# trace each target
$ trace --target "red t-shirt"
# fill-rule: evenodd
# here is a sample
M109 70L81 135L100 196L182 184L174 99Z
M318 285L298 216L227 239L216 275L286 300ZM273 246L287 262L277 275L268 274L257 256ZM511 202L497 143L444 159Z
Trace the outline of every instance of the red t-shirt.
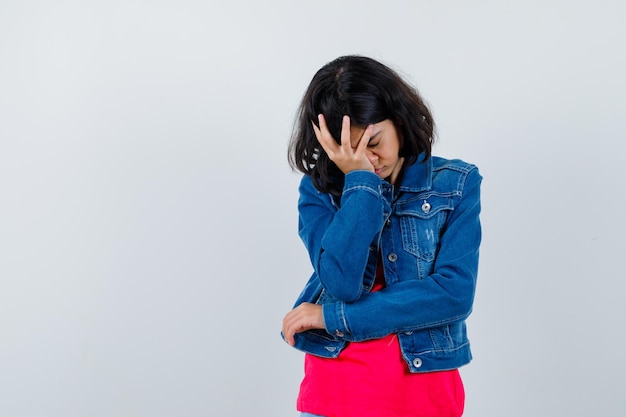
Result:
M301 385L297 403L297 410L328 417L459 417L463 412L465 394L458 370L424 373L410 373L407 365L402 356L397 336L393 334L380 339L349 343L336 359L318 357L310 354L305 354L305 375ZM377 291L384 287L384 277L380 261L373 290Z

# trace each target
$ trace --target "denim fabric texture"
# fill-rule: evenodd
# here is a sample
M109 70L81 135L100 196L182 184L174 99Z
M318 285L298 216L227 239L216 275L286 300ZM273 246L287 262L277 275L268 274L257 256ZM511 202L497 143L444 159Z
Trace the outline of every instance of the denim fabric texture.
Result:
M342 197L338 199L315 189L310 176L303 176L299 190L299 234L308 251L314 272L294 305L306 302L322 304L326 330L312 330L295 335L295 348L322 357L337 357L348 342L368 340L396 333L405 359L411 372L427 372L454 369L468 363L472 358L464 320L471 314L476 285L481 231L479 216L481 176L475 166L462 161L433 157L424 163L422 158L406 168L397 188L370 171L353 171L346 174ZM370 293L380 252L387 284L383 290Z

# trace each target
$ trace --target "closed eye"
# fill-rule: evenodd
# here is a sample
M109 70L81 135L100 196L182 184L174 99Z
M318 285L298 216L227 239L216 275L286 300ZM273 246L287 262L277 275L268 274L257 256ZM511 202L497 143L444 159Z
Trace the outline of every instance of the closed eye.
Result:
M379 131L371 136L369 139L368 148L373 148L377 146L381 141L381 132Z

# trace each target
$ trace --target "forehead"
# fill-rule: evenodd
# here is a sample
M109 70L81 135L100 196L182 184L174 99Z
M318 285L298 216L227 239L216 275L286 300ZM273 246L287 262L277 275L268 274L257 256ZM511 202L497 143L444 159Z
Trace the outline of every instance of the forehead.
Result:
M350 131L350 141L352 147L356 147L358 144L365 131L365 127L351 126ZM372 138L380 134L384 134L385 130L389 128L389 125L393 127L393 123L389 120L385 120L375 124L374 123L372 133Z

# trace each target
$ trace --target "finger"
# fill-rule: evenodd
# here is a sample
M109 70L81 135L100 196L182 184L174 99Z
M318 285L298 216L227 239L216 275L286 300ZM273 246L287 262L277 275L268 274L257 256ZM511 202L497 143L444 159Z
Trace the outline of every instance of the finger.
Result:
M361 137L357 146L356 152L360 153L362 152L364 153L369 143L370 139L372 135L373 127L373 125L368 125Z
M283 333L285 340L290 346L294 346L295 344L295 337L294 339L295 332L289 331L283 331Z
M319 129L321 136L325 139L323 140L327 140L332 137L328 128L326 120L324 115L319 113L318 118Z
M309 303L304 303L289 312L285 317L283 321L283 334L287 343L292 346L295 345L295 334L305 331L311 328L311 320L308 314L307 305Z
M289 313L287 313L283 319L282 330L282 332L286 342L291 345L291 336L289 333L289 329L288 322L291 314L291 310Z
M334 153L337 148L336 143L329 131L326 122L324 115L320 114L318 117L319 129L312 121L312 123L316 137L319 143L329 156Z
M328 153L328 151L324 142L324 139L320 130L312 120L311 122L314 132L314 133L318 142L327 153Z
M284 325L282 331L285 342L292 346L294 345L294 340L293 335Z
M342 119L341 142L341 146L346 154L348 155L352 154L352 148L350 138L351 133L350 128L350 119L348 115L344 115Z
M290 324L283 333L285 337L286 342L290 345L293 346L295 345L295 334L298 333L305 331L306 329L302 323L300 322L302 321L297 321L297 322Z
M321 132L320 130L314 122L315 121L311 120L311 124L315 135L319 142L320 135L321 137Z
M283 321L283 329L282 329L285 340L289 345L294 346L295 342L294 336L297 331L297 320L298 310L294 309L288 313L285 317Z

